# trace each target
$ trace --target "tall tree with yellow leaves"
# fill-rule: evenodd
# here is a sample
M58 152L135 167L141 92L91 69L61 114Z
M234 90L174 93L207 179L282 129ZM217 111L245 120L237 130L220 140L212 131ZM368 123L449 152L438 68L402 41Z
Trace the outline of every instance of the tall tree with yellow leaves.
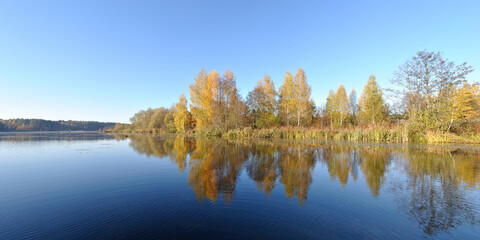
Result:
M311 114L312 108L312 102L310 98L311 94L311 88L307 82L307 78L303 69L299 68L296 73L294 78L295 100L295 104L297 119L297 126L301 126L301 119L304 118L304 124L311 120L312 112Z
M335 94L333 90L331 90L330 89L329 94L326 100L325 109L325 115L330 123L330 128L333 129L334 119L337 114L336 112L335 101Z
M174 119L175 127L178 133L179 132L184 132L187 127L188 129L190 122L190 113L188 112L187 105L187 101L184 95L182 94L179 99L179 101L175 106Z
M295 87L292 74L290 72L286 72L283 84L282 85L279 90L279 103L278 101L279 115L280 115L282 120L287 126L290 125L291 118L292 120L294 116L294 111L296 103L295 94Z
M480 117L480 92L478 84L470 84L466 81L463 81L462 86L455 92L454 109L454 117L457 119L468 120L475 119Z
M374 125L380 123L385 120L386 116L386 107L384 103L382 90L381 90L376 81L376 76L370 76L366 86L364 88L361 96L359 100L359 114L358 112L360 122L366 125L368 124L372 124Z
M194 84L189 86L190 90L190 95L191 103L190 107L193 117L196 122L196 127L199 129L203 129L209 126L210 121L208 113L208 100L211 95L208 89L208 83L207 74L203 68L198 74L195 80Z
M220 76L217 71L213 70L208 74L203 70L198 74L194 84L190 85L191 107L192 114L196 122L196 127L199 129L204 129L211 126L213 119L215 115L215 108L219 106L215 102L219 97Z
M215 70L213 70L208 74L207 79L207 88L205 92L205 105L207 110L208 118L212 121L216 115L217 111L216 107L220 109L223 108L221 98L222 97L220 77L219 73ZM217 106L220 105L220 107Z
M246 107L239 94L236 85L236 80L234 74L228 69L223 76L220 76L217 71L213 70L208 74L203 70L198 74L194 84L190 86L191 104L191 110L198 130L209 128L213 128L219 130L227 130L239 127L243 125L246 114Z
M336 109L338 126L343 127L345 123L345 121L348 117L351 110L350 104L346 93L345 87L341 83L335 95L335 105Z

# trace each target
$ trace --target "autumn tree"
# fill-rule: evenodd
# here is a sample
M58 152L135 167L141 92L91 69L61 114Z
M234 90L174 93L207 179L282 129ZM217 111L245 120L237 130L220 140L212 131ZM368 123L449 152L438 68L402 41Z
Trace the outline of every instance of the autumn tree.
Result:
M310 123L314 108L313 102L310 98L311 94L311 88L307 82L307 78L303 69L299 68L296 73L294 79L294 93L295 109L297 121L297 126L301 126L301 121L303 118L303 125Z
M130 118L130 121L132 125L132 128L139 130L145 131L148 129L151 119L155 112L155 110L151 108L149 108L145 111L146 110L140 110L139 112L135 113L133 117Z
M166 129L164 121L165 116L168 112L168 109L167 109L163 107L159 107L161 108L157 108L151 118L149 125L149 129L153 130L158 129Z
M173 105L169 110L167 114L165 116L164 121L166 128L167 131L171 133L177 132L176 131L174 116L175 112L175 108Z
M363 90L362 94L360 98L358 108L359 106L358 113L359 121L363 124L367 125L368 124L372 124L374 125L380 123L385 120L386 116L386 107L384 103L382 91L377 84L375 76L371 75L366 85Z
M236 80L234 74L228 69L223 76L220 76L217 71L214 70L207 74L203 69L197 76L194 84L190 86L191 104L190 106L193 117L196 121L197 129L201 129L212 128L227 131L233 128L237 128L242 126L244 122L247 110L245 103L243 102L236 86Z
M335 94L333 90L331 90L330 89L329 94L326 100L325 109L324 108L325 113L324 116L326 117L330 124L330 128L333 129L333 125L334 117L335 117L337 113L335 105Z
M209 125L210 121L208 113L208 101L211 95L211 91L208 88L208 83L207 74L203 68L198 74L195 80L194 84L189 86L190 90L190 95L191 103L190 107L193 117L196 121L196 127L199 129L204 129Z
M295 87L292 74L290 72L286 72L284 80L279 90L279 99L278 104L279 112L282 122L288 126L294 117L294 110L296 107L295 91Z
M351 110L349 101L344 87L341 83L335 95L336 120L339 127L343 127L345 123L345 121L348 117Z
M177 132L183 132L189 127L190 121L190 113L188 112L187 105L187 101L184 95L182 94L179 99L179 101L175 106L175 111L173 115L174 117L174 121L175 127Z
M211 126L215 115L215 108L219 106L215 101L217 100L219 95L220 77L217 71L213 70L207 74L203 69L198 74L193 85L190 85L191 107L191 111L194 118L196 122L196 127L199 129L204 129Z
M478 84L470 84L466 81L464 81L459 89L455 92L454 109L453 114L454 112L454 117L451 119L457 119L468 120L475 119L480 117L480 90Z
M269 75L267 73L262 80L257 82L257 86L248 94L247 99L247 105L252 116L253 122L255 127L265 127L274 125L277 121L276 114L276 99L277 93L275 89L274 84Z
M210 125L213 122L214 118L219 117L218 114L218 108L222 108L222 106L219 107L217 106L222 104L222 103L220 99L222 94L221 91L221 86L220 77L219 73L215 70L212 70L207 76L207 86L205 90L204 103L209 121Z
M458 65L446 59L438 52L431 52L424 50L418 52L414 56L399 67L392 82L395 88L390 90L398 97L402 104L406 116L411 123L416 125L420 129L447 129L451 122L454 109L453 96L455 88L459 86L474 69L465 63Z
M215 115L218 116L219 121L217 121L223 130L227 130L243 126L246 113L246 105L244 104L236 86L236 79L233 73L228 69L224 74L221 79L220 86L219 95L217 99L218 112L219 113Z
M208 74L203 70L198 74L194 84L190 86L191 103L191 108L192 114L196 121L196 125L198 129L204 129L211 126L213 119L215 115L215 107L219 107L215 102L219 95L220 77L217 71L213 70Z

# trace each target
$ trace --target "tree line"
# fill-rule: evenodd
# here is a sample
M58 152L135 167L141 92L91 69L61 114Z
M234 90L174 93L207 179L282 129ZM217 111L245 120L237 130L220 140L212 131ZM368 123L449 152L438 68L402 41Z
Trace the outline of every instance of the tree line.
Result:
M116 123L110 122L83 121L55 121L39 119L17 119L1 120L0 118L0 131L95 131L114 127Z
M190 105L184 95L180 96L179 101L169 108L162 107L154 109L141 110L130 119L131 125L117 125L115 131L158 132L186 132L190 131L220 134L231 130L248 128L257 129L276 127L310 127L327 128L332 130L367 127L401 125L414 134L430 131L460 132L475 125L475 119L480 118L480 92L478 83L468 83L467 77L474 69L465 63L458 65L443 57L441 53L423 50L418 52L398 68L389 88L380 88L374 75L370 76L359 98L353 88L348 95L345 87L341 83L336 91L330 90L324 105L317 106L311 98L311 90L305 71L300 67L295 74L286 71L282 85L277 89L270 76L266 74L247 95L245 99L239 94L234 73L228 70L222 75L215 70L208 72L202 69L189 87L190 93Z

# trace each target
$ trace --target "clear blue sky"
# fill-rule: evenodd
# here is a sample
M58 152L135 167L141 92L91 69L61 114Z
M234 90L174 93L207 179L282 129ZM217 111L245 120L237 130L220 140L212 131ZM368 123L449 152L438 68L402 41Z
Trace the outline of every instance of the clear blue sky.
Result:
M349 92L354 87L359 95L370 74L375 74L381 87L387 87L395 69L418 50L443 51L444 56L458 63L466 61L477 70L469 76L471 81L480 81L480 1L284 1L101 1L44 1L0 0L0 118L32 118L113 121L126 122L138 110L150 107L169 106L183 93L189 94L188 87L202 67L208 70L215 69L222 73L229 67L235 74L241 93L244 98L266 72L270 74L277 88L281 85L285 71L295 72L299 66L305 69L315 103L324 104L329 89L335 89L343 82Z

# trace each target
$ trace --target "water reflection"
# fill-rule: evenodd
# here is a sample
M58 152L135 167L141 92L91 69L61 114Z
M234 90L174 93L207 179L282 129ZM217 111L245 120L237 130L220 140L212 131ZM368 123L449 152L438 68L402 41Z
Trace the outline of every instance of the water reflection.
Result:
M248 159L249 153L247 150L236 146L218 141L207 141L197 140L195 143L195 148L191 154L189 162L190 168L188 183L192 185L198 199L202 200L206 198L212 201L216 201L220 193L223 197L228 203L232 199L238 177L242 169L243 163Z
M477 209L474 208L475 201L469 201L466 197L466 191L472 188L478 188L480 167L478 154L473 155L460 152L450 152L446 151L438 153L432 153L421 151L410 151L406 150L400 154L405 162L405 170L409 176L404 184L404 188L409 192L409 196L404 199L404 207L423 228L424 233L431 235L439 231L447 231L452 228L463 223L475 224L479 222Z
M266 196L270 196L277 180L279 174L277 162L275 156L275 149L266 145L257 145L252 148L251 157L246 166L246 169L250 178L257 184L257 188L263 191Z
M310 185L312 182L312 176L311 172L315 164L315 154L313 148L284 146L279 148L278 155L279 155L278 162L279 160L280 182L284 187L286 196L290 198L295 195L301 205L303 201L307 199L308 190Z
M426 234L432 235L439 231L445 231L465 223L478 224L478 199L472 200L467 191L476 192L473 197L478 197L480 178L480 161L479 154L441 148L410 148L403 146L342 145L329 143L255 142L234 142L218 139L198 139L188 138L179 135L174 138L157 138L141 136L131 136L130 146L139 153L160 158L168 158L176 164L181 172L188 168L188 184L192 186L193 190L200 201L208 200L215 201L221 196L226 203L231 202L235 194L236 184L242 171L246 171L247 176L256 183L258 189L269 197L276 186L281 185L287 198L296 198L300 205L305 205L312 182L312 173L317 163L325 166L332 181L338 181L342 187L346 187L350 181L356 182L360 179L365 182L373 198L378 198L384 192L394 193L401 209L417 222Z

